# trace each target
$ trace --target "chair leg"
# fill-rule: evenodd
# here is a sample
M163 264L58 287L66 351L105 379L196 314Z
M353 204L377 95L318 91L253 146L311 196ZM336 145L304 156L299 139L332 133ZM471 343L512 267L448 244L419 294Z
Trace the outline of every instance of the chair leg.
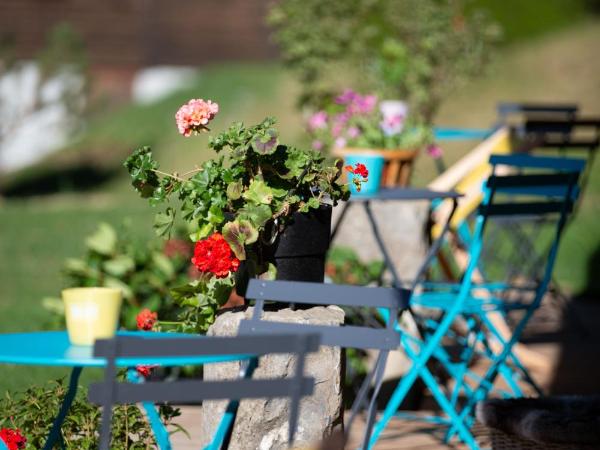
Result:
M380 352L374 371L375 373L375 383L373 392L367 413L367 420L366 427L363 439L363 449L368 449L370 438L376 414L377 406L377 398L383 381L383 377L389 352L387 351Z
M159 450L171 450L171 445L168 431L160 418L160 416L156 406L151 402L142 402L142 407L146 413L149 422L152 430ZM127 379L131 382L136 383L140 383L144 382L143 378L133 369L131 368L127 370Z

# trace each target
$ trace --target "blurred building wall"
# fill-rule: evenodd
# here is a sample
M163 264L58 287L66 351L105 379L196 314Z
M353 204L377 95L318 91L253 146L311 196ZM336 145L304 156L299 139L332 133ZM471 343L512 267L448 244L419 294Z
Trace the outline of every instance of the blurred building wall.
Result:
M83 0L0 0L0 37L10 39L14 44L17 57L26 58L33 56L43 45L45 37L50 29L58 23L67 22L81 35L85 43L90 66L97 82L117 90L128 91L132 76L139 67L159 65L185 65L196 66L211 62L234 60L263 60L276 56L275 48L269 41L269 32L264 22L269 0L103 0L99 1Z

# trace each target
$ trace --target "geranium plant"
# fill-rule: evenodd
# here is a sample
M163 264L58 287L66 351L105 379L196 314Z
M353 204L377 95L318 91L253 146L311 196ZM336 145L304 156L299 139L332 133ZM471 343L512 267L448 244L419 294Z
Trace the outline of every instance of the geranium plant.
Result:
M235 283L235 274L243 268L250 277L265 274L274 277L274 267L262 251L286 226L292 214L319 209L325 204L333 205L349 197L348 187L340 182L341 162L329 165L320 152L305 150L281 143L273 118L267 118L258 124L250 127L238 122L216 136L211 136L208 145L218 156L184 173L168 173L161 171L148 146L135 151L125 162L136 190L153 205L168 204L166 208L155 216L155 229L159 235L166 236L171 232L177 213L188 224L190 238L195 244L192 262L199 272L199 277L188 284L173 290L173 297L185 309L177 328L183 331L202 332L214 321L215 311L228 300ZM209 100L194 99L181 107L175 116L179 132L186 137L209 130L208 126L218 113L219 105Z
M406 110L390 107L394 105L389 102L380 102L375 94L363 95L348 89L328 103L327 107L312 114L309 118L307 128L312 140L312 147L316 150L352 147L353 148L388 149L416 149L432 143L433 136L430 128L422 125L416 119L408 116Z

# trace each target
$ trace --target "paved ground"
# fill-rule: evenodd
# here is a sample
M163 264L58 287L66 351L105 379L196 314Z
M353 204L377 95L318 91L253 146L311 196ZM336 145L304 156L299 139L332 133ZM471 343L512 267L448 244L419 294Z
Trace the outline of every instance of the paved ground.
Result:
M571 300L563 310L550 302L539 313L528 328L524 341L530 349L542 354L546 358L544 364L538 364L532 371L535 378L549 394L583 394L600 393L600 361L598 357L600 346L600 301L582 300ZM465 447L460 445L447 446L440 443L444 431L442 427L420 423L394 420L375 448L379 450L405 449L418 450L427 450ZM199 431L200 409L196 407L185 407L180 422L191 434L191 440L182 434L174 436L174 450L199 449ZM481 443L484 444L490 440L484 430L478 429L476 434ZM424 402L424 413L435 406L427 397ZM356 426L356 432L360 433L362 426L362 422Z

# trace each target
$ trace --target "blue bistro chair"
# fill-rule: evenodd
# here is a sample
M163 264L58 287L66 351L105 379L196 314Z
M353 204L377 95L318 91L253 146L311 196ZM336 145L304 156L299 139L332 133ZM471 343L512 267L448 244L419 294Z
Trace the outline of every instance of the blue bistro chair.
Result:
M400 312L407 308L410 291L403 289L376 287L366 287L303 282L279 281L269 281L254 279L249 283L245 298L256 301L252 318L241 322L239 334L258 333L281 333L285 331L295 333L316 333L321 335L321 345L366 350L378 350L378 355L374 366L366 377L351 408L351 413L345 431L346 441L357 413L367 404L367 424L363 438L363 448L367 448L376 412L376 401L383 379L383 375L389 351L397 349L400 342L400 337L397 331L397 319ZM387 316L385 329L354 325L338 326L295 324L268 321L261 319L266 300L295 304L316 305L335 305L353 308L378 308L386 312ZM369 401L367 397L372 383L374 389Z
M469 237L469 258L467 267L460 283L424 283L422 292L413 294L410 306L418 306L441 313L438 320L417 318L422 325L421 339L403 334L402 341L404 348L413 361L413 367L400 381L375 428L371 442L373 446L390 420L396 415L400 404L418 377L423 380L447 416L429 419L449 426L447 440L456 434L471 448L479 448L468 427L472 422L473 407L477 401L486 398L500 373L514 392L507 395L518 396L523 395L516 382L517 373L532 381L527 371L511 350L519 339L525 326L541 302L550 280L563 228L577 198L579 177L585 163L581 160L560 158L542 158L526 155L495 155L489 160L495 170L484 185L484 197L478 212L473 233ZM522 296L521 300L509 302L498 295L510 287L503 283L495 283L485 279L483 283L476 283L473 278L479 267L486 226L490 220L516 216L550 216L554 218L555 227L542 275L535 287L529 288L529 296ZM523 313L509 339L504 339L488 316L494 313L505 315L518 309ZM436 361L456 383L449 397L445 394L428 367L429 361ZM482 354L488 362L488 368L483 377L478 377L467 368L474 354ZM445 338L459 344L462 349L457 362L449 354L441 342ZM450 327L459 322L467 325L468 333L466 338L459 338ZM498 166L518 167L520 174L498 175ZM459 393L464 393L468 403L462 408L458 407ZM502 349L494 351L490 341L496 339ZM475 387L469 387L468 380L475 383ZM535 173L524 173L527 168Z
M303 375L307 353L318 350L320 338L317 334L294 335L288 331L278 335L276 339L271 336L217 337L197 337L142 339L122 336L113 339L96 341L93 356L107 358L104 381L90 385L89 398L91 402L102 406L102 423L100 437L100 450L108 450L110 445L111 431L112 407L116 404L148 402L198 402L206 400L289 397L291 401L288 437L291 446L295 433L301 396L311 395L314 389L314 378ZM274 353L294 354L297 359L294 377L286 379L266 379L254 380L247 377L224 381L182 380L170 382L156 381L139 383L121 382L116 380L116 359L145 360L152 361L177 358L192 360L199 356L218 356L233 355L242 358L252 355L256 356ZM221 439L217 448L227 448L228 442Z

